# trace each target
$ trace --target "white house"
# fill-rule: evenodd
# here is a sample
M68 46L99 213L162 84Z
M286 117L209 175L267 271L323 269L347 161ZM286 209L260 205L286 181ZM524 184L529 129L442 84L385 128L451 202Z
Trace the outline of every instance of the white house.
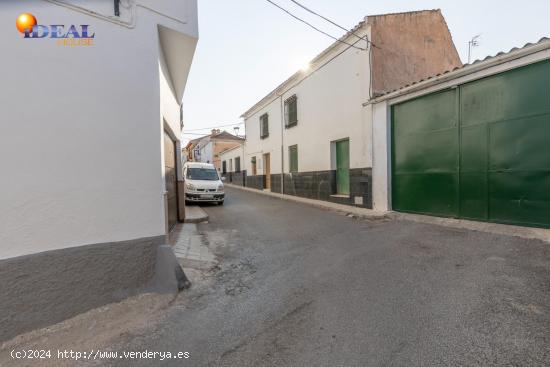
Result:
M243 166L246 171L246 186L287 194L372 208L372 109L362 109L363 102L405 84L461 65L459 58L443 16L439 10L404 13L369 16L312 60L307 70L298 71L244 113L247 134ZM222 154L222 161L228 159Z
M221 172L222 176L225 177L227 183L235 184L242 186L246 186L246 172L244 168L245 148L244 143L224 151L220 154L222 167Z
M388 210L499 223L550 228L550 98L550 40L543 38L538 42L484 59L454 70L420 80L364 103L365 112L373 111L373 141L374 145L373 186L374 208L383 211Z
M94 307L108 303L157 284L162 274L173 278L176 271L164 246L167 232L184 212L178 201L178 188L181 184L181 103L198 36L197 0L100 0L96 1L64 0L30 0L26 1L3 1L0 7L0 21L5 27L0 37L3 50L0 95L0 158L3 174L0 183L0 302L0 341L25 331L54 323ZM27 24L34 28L16 28L16 18L18 26Z
M219 129L213 129L211 134L190 141L185 148L188 160L198 162L213 164L220 173L222 169L220 154L224 151L235 147L242 146L244 139L240 137Z

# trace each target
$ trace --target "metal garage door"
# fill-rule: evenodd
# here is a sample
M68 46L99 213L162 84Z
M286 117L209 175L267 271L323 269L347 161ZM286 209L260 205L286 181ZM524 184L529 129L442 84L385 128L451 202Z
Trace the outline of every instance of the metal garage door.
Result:
M178 207L177 184L177 171L175 143L168 134L164 131L164 151L165 173L165 187L167 194L167 200L168 228L171 229L176 225L178 216Z
M392 202L394 210L417 213L532 226L550 227L550 62L546 61L462 85L457 88L425 96L393 106L392 123Z

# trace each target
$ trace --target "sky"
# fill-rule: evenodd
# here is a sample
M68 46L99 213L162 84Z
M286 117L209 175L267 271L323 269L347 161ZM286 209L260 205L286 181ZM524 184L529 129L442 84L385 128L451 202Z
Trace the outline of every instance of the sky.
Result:
M291 17L264 0L197 0L199 9L199 39L183 100L184 120L184 141L209 133L211 127L219 127L233 133L233 125L242 122L240 115L335 41ZM536 41L545 36L550 37L550 0L460 0L431 1L411 0L297 0L302 4L348 29L353 28L367 15L430 9L441 9L452 35L454 42L463 62L467 63L468 41L474 36L480 34L479 46L472 50L472 61ZM336 37L342 36L344 31L294 5L290 0L271 0L295 14ZM240 125L239 134L244 134L244 125Z

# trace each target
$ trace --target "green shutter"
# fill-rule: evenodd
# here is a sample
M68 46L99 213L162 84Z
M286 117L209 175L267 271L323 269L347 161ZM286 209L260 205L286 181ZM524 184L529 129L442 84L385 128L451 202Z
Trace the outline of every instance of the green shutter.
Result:
M286 100L285 99L284 109L284 113L285 127L291 127L296 125L297 123L297 97L298 96L294 95Z

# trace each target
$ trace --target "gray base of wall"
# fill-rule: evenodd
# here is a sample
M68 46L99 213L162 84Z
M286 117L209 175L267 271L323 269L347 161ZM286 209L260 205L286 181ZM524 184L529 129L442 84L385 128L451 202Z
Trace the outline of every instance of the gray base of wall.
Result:
M350 205L372 209L372 168L355 168L349 170L350 180L350 193L349 197L335 196L336 190L336 170L290 173L284 174L284 194L319 200L334 202L340 204ZM234 183L235 184L261 190L264 188L265 176L258 175L256 176L247 176L245 180L246 184ZM270 176L271 182L271 192L277 193L281 193L281 174L273 174Z
M94 308L110 303L117 302L127 297L143 292L173 293L189 285L185 276L174 255L170 246L165 246L165 236L159 236L119 242L96 244L50 251L8 259L0 261L0 342L10 339L22 333L54 324Z
M253 176L247 176L246 181L246 187L255 188L253 189L263 190L265 183L265 176L263 175L257 175Z

